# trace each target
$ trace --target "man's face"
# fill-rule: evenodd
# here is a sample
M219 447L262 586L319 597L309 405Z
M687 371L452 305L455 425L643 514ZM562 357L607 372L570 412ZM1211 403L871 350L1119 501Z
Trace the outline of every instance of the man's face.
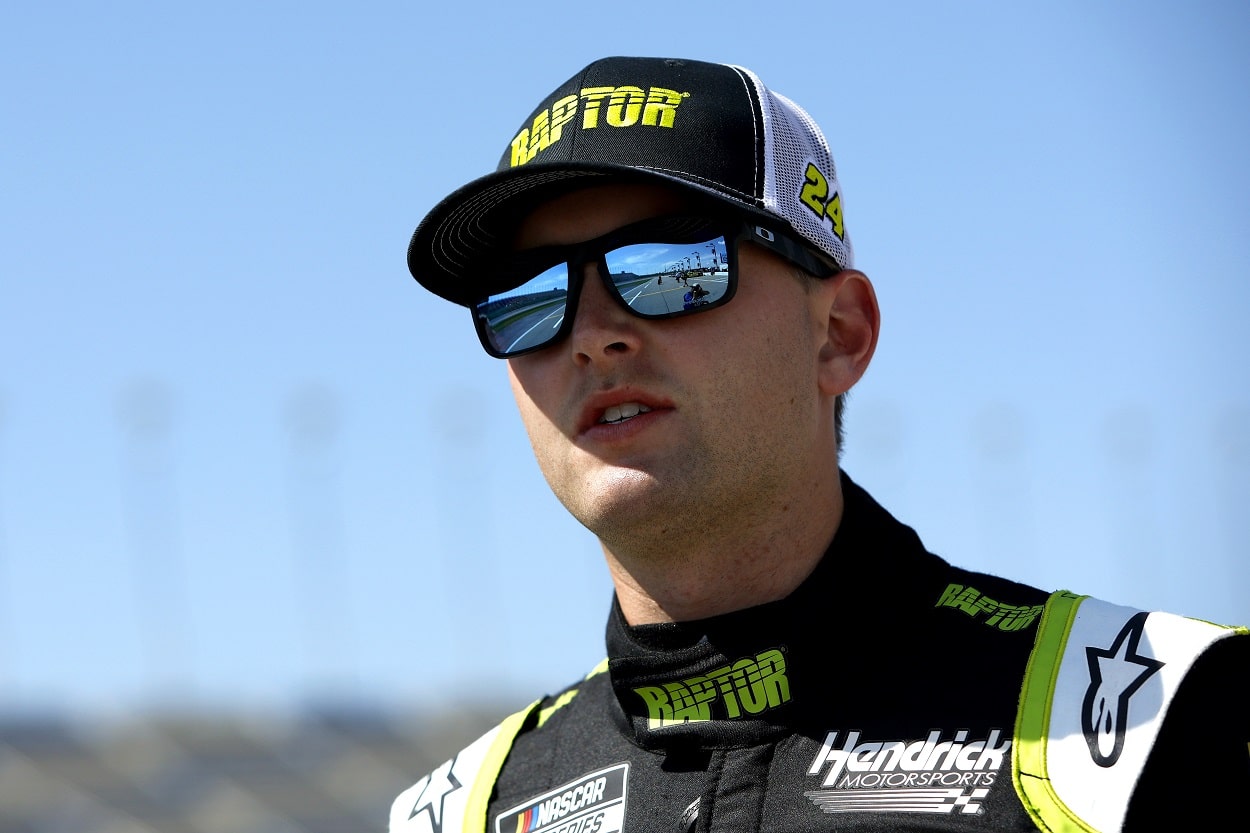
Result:
M828 314L785 261L760 248L744 244L741 252L737 295L723 307L674 319L645 321L630 314L609 296L594 266L589 264L570 335L551 347L508 360L510 381L538 462L553 491L572 514L610 547L646 538L660 540L711 525L752 523L752 518L786 510L792 495L810 488L817 471L826 476L836 462L831 416L832 398L821 394L817 380L818 359L826 337ZM516 248L582 242L646 218L688 209L679 193L659 186L617 185L585 189L543 204L520 225Z

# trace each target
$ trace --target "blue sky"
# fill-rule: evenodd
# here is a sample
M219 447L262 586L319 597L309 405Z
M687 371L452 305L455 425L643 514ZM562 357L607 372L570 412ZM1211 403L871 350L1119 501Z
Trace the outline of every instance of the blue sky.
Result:
M796 3L432 4L365 3L30 3L7 10L0 31L0 700L0 711L126 712L156 708L285 708L310 701L348 699L401 707L475 695L522 701L571 679L599 659L609 587L596 542L551 498L532 460L499 363L481 353L466 312L421 292L407 274L403 255L416 221L447 192L489 169L537 101L586 63L607 53L676 56L746 64L825 127L837 163L859 266L874 279L885 316L879 351L848 409L846 469L948 560L1037 583L1220 620L1250 621L1248 346L1250 239L1250 12L1243 3Z

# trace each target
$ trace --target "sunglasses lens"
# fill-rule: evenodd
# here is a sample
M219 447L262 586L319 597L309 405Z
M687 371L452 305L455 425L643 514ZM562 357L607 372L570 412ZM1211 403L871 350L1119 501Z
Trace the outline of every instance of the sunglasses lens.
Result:
M517 288L491 296L474 306L473 314L484 343L496 356L507 356L542 346L557 336L564 318L569 288L569 269L564 260L546 268Z
M620 246L605 253L604 258L612 284L619 296L635 314L649 318L662 318L697 311L702 307L715 305L726 297L729 284L728 254L726 238L721 234L679 243L637 243Z

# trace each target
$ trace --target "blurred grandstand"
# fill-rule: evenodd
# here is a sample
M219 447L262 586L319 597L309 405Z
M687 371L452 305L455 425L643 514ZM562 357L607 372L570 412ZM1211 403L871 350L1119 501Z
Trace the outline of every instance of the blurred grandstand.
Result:
M385 830L390 802L401 791L499 718L492 710L449 710L440 713L398 719L374 711L310 712L291 718L192 715L151 718L107 726L56 719L0 721L0 833L349 833Z

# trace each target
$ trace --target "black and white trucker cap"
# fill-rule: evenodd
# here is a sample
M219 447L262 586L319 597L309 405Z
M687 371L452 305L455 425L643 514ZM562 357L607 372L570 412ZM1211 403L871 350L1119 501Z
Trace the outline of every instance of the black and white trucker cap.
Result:
M441 297L466 306L481 298L474 276L488 274L491 260L510 248L517 221L539 203L578 188L611 182L658 182L677 186L766 223L779 221L841 268L853 267L852 247L843 225L841 192L830 150L818 126L800 106L765 87L757 75L742 67L689 60L642 57L609 57L590 64L546 97L522 124L504 150L496 171L466 184L439 202L419 224L408 247L408 268L419 283Z

